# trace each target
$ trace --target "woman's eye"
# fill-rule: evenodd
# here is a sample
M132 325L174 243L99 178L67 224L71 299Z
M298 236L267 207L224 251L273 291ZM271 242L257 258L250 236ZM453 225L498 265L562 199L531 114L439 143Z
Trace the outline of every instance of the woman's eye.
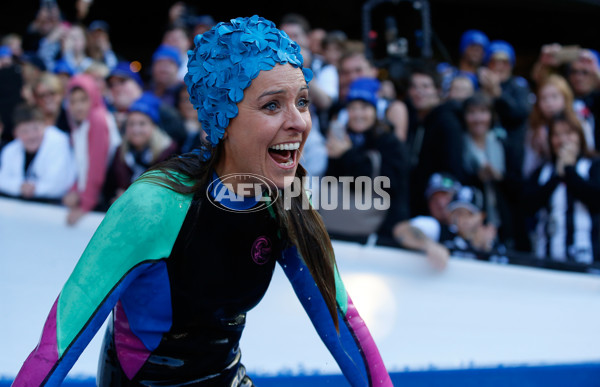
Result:
M264 109L271 111L275 111L277 108L277 103L275 102L269 102L263 106L263 110Z
M310 104L310 100L309 100L305 98L301 98L298 103L298 106L302 108L307 108Z

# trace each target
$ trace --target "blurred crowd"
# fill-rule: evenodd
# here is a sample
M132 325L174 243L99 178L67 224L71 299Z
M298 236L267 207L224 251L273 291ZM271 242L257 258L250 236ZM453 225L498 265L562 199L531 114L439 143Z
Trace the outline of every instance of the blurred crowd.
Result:
M430 60L410 60L405 77L391 80L387 71L375 65L362 42L349 40L345 32L311 28L305 16L289 13L275 23L300 45L306 65L315 73L309 89L313 124L301 162L311 176L355 177L349 187L353 208L320 209L331 237L344 240L418 249L443 260L448 252L467 258L491 257L500 261L511 252L530 253L541 259L589 264L600 260L600 163L596 153L600 146L600 54L586 47L549 44L540 48L539 58L526 78L512 74L518 58L510 42L489 39L483 31L466 29L456 49L460 57L457 63L436 63ZM147 75L140 71L142 64L113 51L109 24L99 19L86 25L64 20L55 2L46 2L23 34L9 33L0 41L0 195L59 204L68 207L68 224L74 224L89 211L106 211L134 180L155 163L195 149L203 142L201 127L182 80L187 70L187 51L193 47L193 37L216 25L210 15L190 15L182 3L176 3L169 12L169 25L154 50ZM361 181L359 177L388 177L384 195ZM372 204L384 201L387 211L370 211ZM340 190L313 189L323 195L337 196Z

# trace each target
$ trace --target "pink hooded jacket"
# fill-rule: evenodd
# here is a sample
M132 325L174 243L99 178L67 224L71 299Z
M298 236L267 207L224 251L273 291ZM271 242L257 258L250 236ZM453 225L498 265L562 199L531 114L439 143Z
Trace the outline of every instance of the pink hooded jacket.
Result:
M79 173L78 180L84 179L85 184L82 188L81 180L72 188L80 192L80 208L84 211L90 211L97 205L105 179L109 160L111 141L109 123L112 118L106 107L99 89L92 76L85 74L78 74L69 81L67 89L67 95L75 88L80 88L87 94L91 104L90 110L86 121L77 127L70 116L71 136L75 150L76 160L79 164ZM89 129L87 135L87 149L80 149L82 145L75 140L78 134L89 122ZM81 165L81 159L79 155L87 156L87 169Z

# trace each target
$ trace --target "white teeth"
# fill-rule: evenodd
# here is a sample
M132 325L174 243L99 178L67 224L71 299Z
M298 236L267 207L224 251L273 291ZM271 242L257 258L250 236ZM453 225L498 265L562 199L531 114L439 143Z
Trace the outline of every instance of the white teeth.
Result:
M299 141L295 143L292 143L280 144L270 147L270 149L277 150L295 150L299 149L300 145Z
M294 161L292 160L289 161L284 163L279 164L285 167L287 167L293 165Z

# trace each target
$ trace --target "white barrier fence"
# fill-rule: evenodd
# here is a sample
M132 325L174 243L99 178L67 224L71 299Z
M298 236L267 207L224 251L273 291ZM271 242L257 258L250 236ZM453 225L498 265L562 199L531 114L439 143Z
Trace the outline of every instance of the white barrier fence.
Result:
M546 364L596 362L600 360L600 277L587 275L452 259L444 273L433 270L423 256L399 250L334 242L339 268L350 294L370 329L390 370L450 369L522 364ZM0 376L14 377L23 361L37 343L46 315L77 260L102 218L102 214L90 213L74 228L65 225L66 211L60 207L11 200L0 198L0 349ZM241 344L244 363L251 373L270 374L291 373L340 373L336 364L320 342L281 270L277 268L269 291L259 306L248 314L247 325ZM69 375L94 376L102 334L97 334Z

